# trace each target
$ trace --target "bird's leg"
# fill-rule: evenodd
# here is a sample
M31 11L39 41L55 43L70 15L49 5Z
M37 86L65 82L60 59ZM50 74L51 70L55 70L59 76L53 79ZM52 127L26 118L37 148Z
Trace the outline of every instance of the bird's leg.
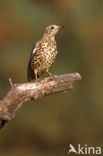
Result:
M41 81L38 77L37 70L33 71L35 72L35 78L37 82L41 82Z
M37 80L38 79L37 74L37 70L33 71L35 72L35 79Z
M51 75L51 79L55 79L56 77L56 75L54 75L47 70L46 72L50 77Z
M47 69L46 72L49 76L53 76L52 72L51 74Z

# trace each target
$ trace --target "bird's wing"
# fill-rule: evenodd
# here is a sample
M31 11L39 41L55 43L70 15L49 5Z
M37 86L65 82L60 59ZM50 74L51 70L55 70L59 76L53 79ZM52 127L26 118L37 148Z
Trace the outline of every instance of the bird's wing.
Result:
M35 75L34 72L31 67L31 63L33 55L33 52L34 46L30 55L30 57L28 63L27 78L27 81L31 81L31 80L35 79Z
M37 52L36 46L37 46L39 42L40 41L36 42L37 43L33 46L30 56L28 63L27 77L27 81L29 82L35 79L36 77L34 72L32 68L31 67L31 63L33 57L34 57L36 50ZM39 77L39 76L38 75L38 77Z

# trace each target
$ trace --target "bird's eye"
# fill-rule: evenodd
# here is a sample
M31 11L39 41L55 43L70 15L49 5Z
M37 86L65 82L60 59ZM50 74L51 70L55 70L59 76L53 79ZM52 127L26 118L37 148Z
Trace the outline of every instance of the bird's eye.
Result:
M51 29L55 29L54 28L52 25Z

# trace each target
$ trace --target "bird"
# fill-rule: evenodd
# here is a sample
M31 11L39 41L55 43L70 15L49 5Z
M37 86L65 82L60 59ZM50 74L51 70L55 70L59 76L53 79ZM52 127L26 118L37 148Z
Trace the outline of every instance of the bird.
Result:
M35 46L33 48L29 59L27 73L27 80L28 82L39 79L42 74L44 73L48 73L50 77L51 76L52 76L51 72L49 70L50 68L53 64L56 58L58 52L57 49L57 44L55 38L56 34L65 26L61 26L53 24L48 26L47 26L40 40L36 42Z

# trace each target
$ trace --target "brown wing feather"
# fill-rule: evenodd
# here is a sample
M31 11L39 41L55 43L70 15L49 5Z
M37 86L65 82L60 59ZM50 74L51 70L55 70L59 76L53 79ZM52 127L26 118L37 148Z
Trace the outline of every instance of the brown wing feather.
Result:
M29 59L28 66L27 77L27 81L29 81L29 82L33 80L34 78L35 80L35 74L31 67L32 56L32 52L31 55Z
M38 42L36 44L32 49L32 50L29 60L28 64L27 77L27 81L29 82L36 79L36 77L35 73L31 66L31 63L33 59L34 58L37 51L37 49L33 55L33 52L35 49ZM39 77L39 75L37 75L38 79Z

